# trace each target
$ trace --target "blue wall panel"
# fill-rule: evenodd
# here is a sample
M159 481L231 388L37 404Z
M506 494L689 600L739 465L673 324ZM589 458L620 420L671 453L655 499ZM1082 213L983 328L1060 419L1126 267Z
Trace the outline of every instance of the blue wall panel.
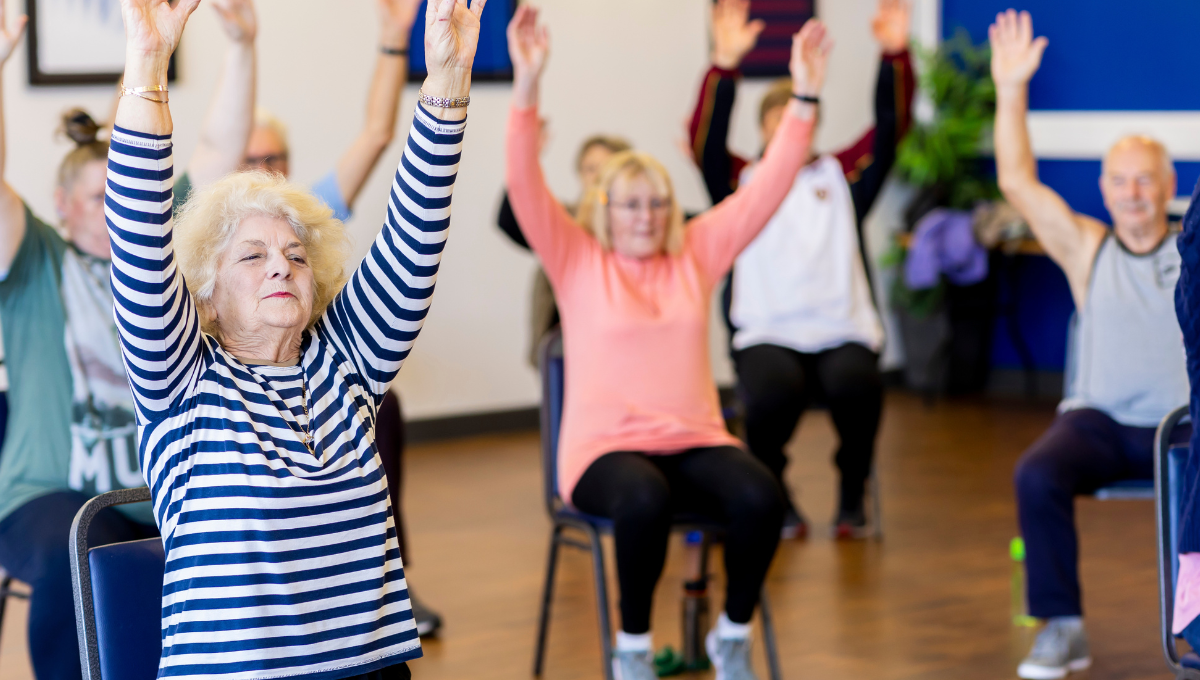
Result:
M1057 110L1200 110L1200 87L1196 87L1195 34L1200 24L1200 2L1193 0L1036 0L943 0L942 33L950 37L959 25L967 29L977 43L987 40L987 29L997 13L1011 7L1032 13L1035 34L1050 39L1041 70L1031 83L1030 108Z

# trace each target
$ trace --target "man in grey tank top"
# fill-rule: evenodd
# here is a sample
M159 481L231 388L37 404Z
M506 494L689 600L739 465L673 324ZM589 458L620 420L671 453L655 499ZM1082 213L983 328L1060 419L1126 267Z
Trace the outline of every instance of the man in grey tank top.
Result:
M1166 205L1175 193L1177 178L1164 146L1146 136L1120 139L1105 156L1100 185L1114 227L1073 211L1059 195L1039 181L1026 122L1029 81L1038 68L1047 39L1034 39L1030 15L1009 10L991 27L992 71L997 90L995 145L999 185L1007 200L1024 216L1045 252L1065 273L1079 314L1066 397L1051 428L1025 452L1014 474L1020 524L1026 547L1027 593L1030 614L1047 621L1017 673L1025 679L1061 678L1092 663L1082 618L1073 498L1121 479L1152 479L1154 427L1169 410L1186 402L1189 394L1181 330L1174 314L1174 288L1179 275L1180 258L1168 228Z

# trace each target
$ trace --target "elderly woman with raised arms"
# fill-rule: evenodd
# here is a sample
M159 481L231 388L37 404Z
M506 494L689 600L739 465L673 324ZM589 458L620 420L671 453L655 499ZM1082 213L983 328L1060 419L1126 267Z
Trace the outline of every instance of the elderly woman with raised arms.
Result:
M314 196L274 175L254 172L231 176L193 195L176 226L171 218L172 128L166 89L167 63L198 0L121 0L128 41L123 93L111 142L106 200L116 315L138 417L140 459L166 550L160 678L408 678L405 662L420 655L385 482L374 441L375 417L386 390L408 353L426 315L447 233L483 0L430 0L425 21L428 72L402 161L395 176L383 229L362 263L347 279L342 270L346 241L341 223Z
M573 219L548 190L538 162L538 85L548 52L548 36L531 7L522 4L509 27L509 46L514 68L514 96L508 130L507 180L514 213L528 242L541 260L561 309L566 374L558 485L563 498L580 510L613 519L622 625L612 663L618 680L652 680L655 676L649 628L653 592L664 565L672 512L685 509L721 520L728 526L724 554L727 577L725 608L707 642L718 680L753 680L748 643L749 624L779 539L786 501L772 473L725 431L709 362L708 329L711 294L739 253L763 229L784 198L808 154L816 102L823 80L830 46L820 22L809 22L794 39L791 59L794 93L755 178L720 204L685 224L664 168L647 154L630 151L615 154L605 163Z

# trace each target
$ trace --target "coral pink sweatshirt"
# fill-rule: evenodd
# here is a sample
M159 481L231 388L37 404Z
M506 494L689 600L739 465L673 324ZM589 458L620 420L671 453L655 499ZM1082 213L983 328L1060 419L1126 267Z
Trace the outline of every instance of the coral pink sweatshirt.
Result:
M698 447L742 444L725 430L710 364L708 327L713 289L731 267L738 254L757 236L786 196L809 153L813 123L786 114L752 182L688 223L682 252L643 259L628 258L607 250L570 217L547 188L538 159L538 111L534 108L511 110L507 138L507 182L513 210L527 241L540 258L556 295L563 331L565 370L565 400L559 447L559 490L568 503L575 485L593 461L612 451L637 451L664 455Z

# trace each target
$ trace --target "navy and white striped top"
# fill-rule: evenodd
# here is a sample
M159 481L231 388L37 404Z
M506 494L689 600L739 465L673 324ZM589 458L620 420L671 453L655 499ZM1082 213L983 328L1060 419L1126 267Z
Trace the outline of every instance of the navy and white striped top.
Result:
M446 238L465 122L443 123L419 107L391 191L386 223L360 266L302 342L299 366L246 366L201 331L196 308L174 263L172 240L172 140L117 128L112 135L105 208L112 245L112 283L124 356L139 416L139 454L166 550L160 678L253 679L301 677L331 680L367 672L421 656L385 481L374 441L376 410L416 338L426 316ZM306 422L300 380L306 381L313 422ZM312 427L316 456L304 446L302 430Z

